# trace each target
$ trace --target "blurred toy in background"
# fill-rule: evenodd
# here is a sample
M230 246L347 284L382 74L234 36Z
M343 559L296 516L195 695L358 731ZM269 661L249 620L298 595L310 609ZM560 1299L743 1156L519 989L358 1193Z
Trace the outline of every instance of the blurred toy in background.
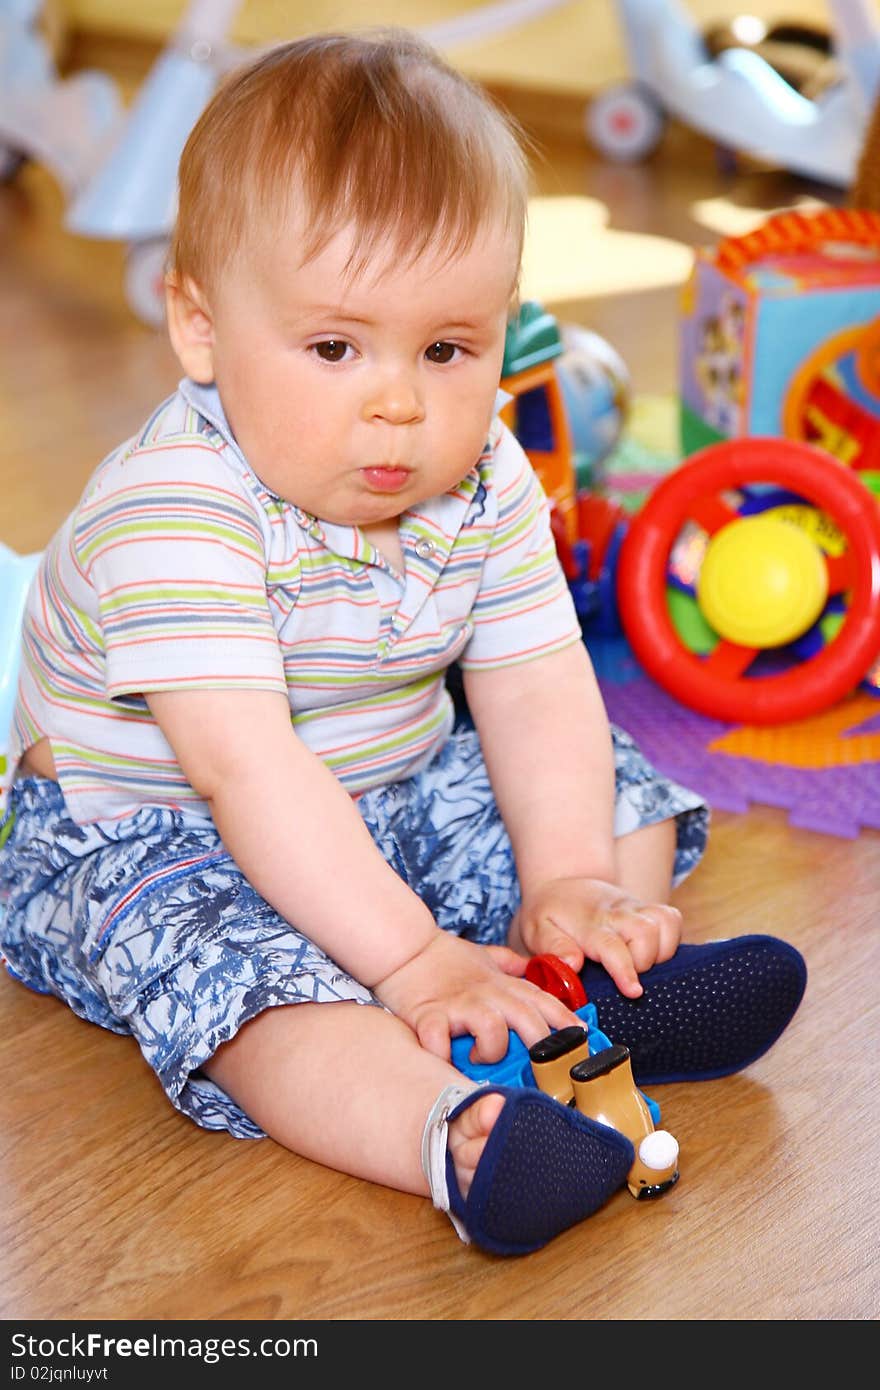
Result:
M158 328L164 321L164 274L170 233L176 212L176 181L179 158L190 131L223 76L240 55L226 43L228 29L241 0L190 0L171 39L155 62L129 108L119 139L67 212L67 229L86 237L122 241L126 246L125 292L130 307L144 323Z
M870 113L849 197L850 206L861 210L880 211L880 92Z
M508 327L501 386L512 398L502 414L529 455L548 496L555 500L564 517L570 540L577 536L573 514L578 490L597 487L602 465L622 437L630 405L630 376L620 354L600 335L574 324L560 324L556 317L535 301L526 301Z
M745 306L735 294L728 292L721 295L717 310L701 318L697 325L693 361L693 373L702 395L703 418L721 437L742 433L744 397L743 361Z
M564 350L558 323L554 316L534 301L526 301L508 325L501 377L501 389L510 397L501 411L502 418L511 429L525 450L540 479L563 534L572 542L576 537L576 480L573 442L558 365Z
M713 444L696 453L660 483L629 525L621 548L616 588L624 634L643 670L687 707L715 718L755 725L801 720L830 707L866 679L871 684L880 653L880 508L858 475L810 444L789 439L749 437Z
M841 66L835 54L833 38L829 27L803 22L767 22L753 14L740 14L728 21L708 25L702 34L708 54L713 59L729 49L741 48L755 53L767 62L786 82L803 96L815 99L842 79Z
M582 625L601 632L619 632L614 583L615 556L625 530L623 508L598 492L601 466L622 436L629 406L629 375L624 363L610 343L586 329L560 326L554 316L534 301L526 301L508 330L501 385L511 398L501 413L529 456L551 504L551 519L558 552Z
M786 212L773 216L751 233L723 240L714 249L697 251L693 273L683 291L680 333L680 429L682 454L688 457L723 439L780 437L808 443L857 473L866 490L856 494L863 508L873 510L880 495L880 214L872 210L827 208L810 213ZM755 676L786 664L793 670L830 645L841 682L880 693L880 667L876 653L861 651L847 668L842 662L847 650L834 644L846 619L858 627L860 607L849 602L839 581L815 614L791 639L754 643L755 652L736 677L744 682L739 717L760 723L750 699ZM676 570L687 553L693 558L694 530L677 542L670 564L669 600L680 639L702 653L724 650L693 588L675 581ZM846 546L837 526L815 506L803 505L793 482L786 519L809 531L825 558L837 563ZM796 705L813 714L826 703L823 684L800 670ZM727 701L711 699L700 711L718 715ZM760 688L765 711L777 709L768 690ZM739 554L747 581L750 571L745 547ZM756 510L758 504L747 495L738 504ZM777 532L780 552L787 536ZM679 688L693 691L687 680Z
M852 185L880 81L880 35L871 0L828 0L831 23L826 58L824 80L809 87L795 85L760 50L755 25L751 26L752 41L725 43L716 27L710 43L679 0L615 0L632 80L599 93L587 107L586 126L588 137L603 156L616 161L643 160L658 146L670 115L707 136L721 148L747 154L772 165L840 187ZM739 19L740 34L746 17Z
M579 488L597 488L604 476L603 466L620 442L629 419L631 403L631 382L629 370L619 353L605 338L581 325L562 323L560 329L564 351L557 364L572 440L576 481Z
M502 386L511 396L504 412L541 478L551 504L551 520L558 551L588 646L599 656L596 638L623 636L643 670L688 707L717 718L752 724L774 724L805 718L830 706L862 682L873 690L880 661L880 508L866 484L872 475L843 467L824 450L803 440L748 433L747 401L728 401L735 415L724 422L740 432L726 441L716 427L711 441L661 479L632 515L595 483L577 478L568 407L559 376L563 337L553 316L536 303L527 303L509 331ZM746 381L756 355L752 307L723 281L703 345L710 362L729 361ZM811 258L816 224L793 215L784 237L775 223L753 243L726 247L732 262L750 264L749 255L769 237L790 248L799 232ZM826 293L836 303L840 263L831 256ZM775 337L797 336L789 317L798 310L789 303ZM868 218L859 245L872 246L876 228ZM833 224L839 236L851 228L848 216ZM790 286L790 269L767 274ZM854 253L846 242L839 253L847 268ZM589 372L580 378L589 414ZM821 317L820 306L807 304L813 318Z
M870 490L880 495L880 321L879 317L866 325L844 330L828 339L806 358L795 374L785 397L782 423L784 435L814 443L847 466L856 470Z
M819 440L819 404L807 387L836 363L880 313L880 214L854 209L829 208L810 213L785 212L769 218L754 231L696 251L693 271L682 292L679 349L681 451L686 455L719 439L750 435L782 435ZM804 411L816 417L812 434L803 420Z
M43 0L0 0L0 181L10 179L22 162L31 160L49 167L67 198L74 198L91 177L119 132L123 106L113 81L101 72L85 71L63 80L58 75L52 48L43 19Z

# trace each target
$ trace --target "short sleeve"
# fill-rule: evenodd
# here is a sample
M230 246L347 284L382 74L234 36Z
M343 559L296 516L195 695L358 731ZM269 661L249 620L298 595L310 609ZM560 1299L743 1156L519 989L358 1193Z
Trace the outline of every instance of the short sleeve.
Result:
M111 698L178 688L246 688L286 691L283 663L266 595L266 549L258 504L210 443L196 440L181 445L146 447L118 459L105 469L79 511L73 542L75 558L96 597L100 639L106 659L105 694Z
M459 660L463 669L487 669L518 664L553 652L580 640L582 635L570 591L560 565L550 524L550 507L532 466L518 441L506 427L502 427L491 461L491 484L498 512L484 566L481 584L471 614L473 633Z

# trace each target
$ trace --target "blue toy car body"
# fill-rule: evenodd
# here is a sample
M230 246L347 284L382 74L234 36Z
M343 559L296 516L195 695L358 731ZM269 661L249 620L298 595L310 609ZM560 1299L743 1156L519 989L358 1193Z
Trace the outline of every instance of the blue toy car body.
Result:
M485 1064L471 1061L470 1056L474 1043L473 1036L465 1035L452 1039L452 1065L475 1081L512 1087L537 1085L532 1069L527 1048L517 1034L510 1032L509 1045L505 1056L497 1062ZM574 1011L587 1031L590 1055L611 1046L610 1040L599 1029L595 1006L588 1003ZM645 1097L655 1125L660 1123L660 1107L652 1099Z

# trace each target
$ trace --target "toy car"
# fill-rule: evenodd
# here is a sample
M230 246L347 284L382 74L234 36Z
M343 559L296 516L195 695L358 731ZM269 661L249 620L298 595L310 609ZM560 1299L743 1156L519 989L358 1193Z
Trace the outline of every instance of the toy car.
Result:
M531 1086L628 1136L637 1154L626 1180L630 1193L639 1200L660 1196L679 1180L679 1144L669 1132L656 1128L660 1118L660 1107L635 1087L628 1048L611 1042L599 1028L596 1010L587 1000L579 977L563 962L553 955L536 955L529 960L525 976L565 1001L581 1019L583 1027L574 1025L553 1032L527 1049L515 1032L510 1034L507 1052L499 1061L485 1064L471 1060L474 1039L469 1034L452 1039L452 1064L475 1081L507 1086Z

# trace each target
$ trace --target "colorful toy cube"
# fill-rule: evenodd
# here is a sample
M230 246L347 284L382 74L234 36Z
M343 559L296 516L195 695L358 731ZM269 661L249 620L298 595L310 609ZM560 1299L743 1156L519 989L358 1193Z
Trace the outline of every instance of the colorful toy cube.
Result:
M832 444L833 423L823 422L811 401L805 407L814 417L809 425L801 418L810 383L819 370L834 369L838 345L842 357L880 312L880 214L843 209L824 209L814 214L786 213L774 216L751 234L722 241L714 250L697 250L693 272L684 288L680 337L680 421L682 452L686 455L721 439L747 435L808 437L821 444Z

